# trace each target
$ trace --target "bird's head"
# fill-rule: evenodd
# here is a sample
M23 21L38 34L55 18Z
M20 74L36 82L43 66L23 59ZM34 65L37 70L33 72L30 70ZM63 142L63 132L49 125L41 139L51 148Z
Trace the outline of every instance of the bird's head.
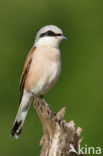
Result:
M62 40L66 40L66 38L63 34L62 30L56 26L54 25L49 25L45 26L39 30L36 36L35 43L36 48L38 46L45 46L43 45L49 46L58 47L61 41Z

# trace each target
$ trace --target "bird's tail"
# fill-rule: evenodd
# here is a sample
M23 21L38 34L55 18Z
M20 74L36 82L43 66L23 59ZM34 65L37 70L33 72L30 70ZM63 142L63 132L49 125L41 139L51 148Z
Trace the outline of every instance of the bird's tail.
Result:
M16 118L14 122L13 128L12 128L11 132L11 136L15 138L18 138L19 137L22 130L23 124L25 120L27 113L30 107L30 104L24 108L23 109L22 104L20 104Z

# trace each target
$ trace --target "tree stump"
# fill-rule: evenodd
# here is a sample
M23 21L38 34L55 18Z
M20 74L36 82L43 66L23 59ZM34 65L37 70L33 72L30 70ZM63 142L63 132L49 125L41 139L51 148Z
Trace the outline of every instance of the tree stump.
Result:
M47 103L44 104L44 102L38 98L37 98L35 102L34 101L34 106L39 117L41 121L43 128L43 132L44 134L40 142L40 144L42 147L41 151L40 156L77 156L78 150L78 146L80 143L80 134L82 130L79 126L76 131L74 121L71 121L68 123L64 120L63 119L65 112L65 107L63 108L56 114L52 111Z

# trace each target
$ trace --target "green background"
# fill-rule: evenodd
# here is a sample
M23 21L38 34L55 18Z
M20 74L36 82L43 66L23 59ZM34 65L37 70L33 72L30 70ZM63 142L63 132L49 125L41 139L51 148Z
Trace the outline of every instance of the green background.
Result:
M41 27L49 24L53 24L59 26L63 31L68 40L63 42L60 47L61 51L62 59L62 71L59 79L55 86L45 97L46 101L50 104L52 109L56 112L65 105L67 108L65 118L67 121L74 120L76 124L76 127L79 126L83 128L82 136L83 138L82 146L86 145L95 147L98 146L103 147L103 0L51 0L53 1L45 0L20 0L1 0L0 3L0 156L39 156L40 150L39 142L42 135L42 127L38 117L32 105L25 122L21 137L17 140L9 137L10 130L16 115L18 107L19 91L19 81L26 56L32 46L33 45L36 33Z

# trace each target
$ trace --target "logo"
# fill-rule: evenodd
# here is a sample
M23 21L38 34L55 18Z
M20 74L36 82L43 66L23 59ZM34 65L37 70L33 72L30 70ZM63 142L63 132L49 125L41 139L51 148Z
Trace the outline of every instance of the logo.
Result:
M70 144L70 149L69 153L72 152L80 155L81 154L89 154L87 155L91 154L90 155L96 154L97 155L101 155L102 153L102 148L100 146L96 147L90 147L86 145L83 147L82 148L80 144L78 147L78 152L76 151L72 144Z

